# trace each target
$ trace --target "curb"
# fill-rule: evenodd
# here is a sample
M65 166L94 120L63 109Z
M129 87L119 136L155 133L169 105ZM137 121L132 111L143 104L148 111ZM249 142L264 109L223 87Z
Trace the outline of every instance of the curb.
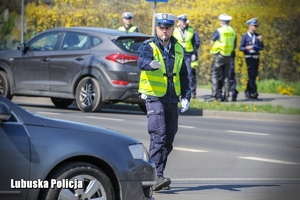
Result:
M190 108L186 112L182 113L180 112L180 108L178 109L179 115L180 116L195 116L213 118L229 118L249 120L254 120L275 121L279 121L288 122L299 123L300 121L300 115L279 114L261 113L235 112L227 111L207 110ZM144 114L137 105L110 105L105 108L128 112L131 112L140 114Z
M300 115L279 114L263 113L257 113L237 112L219 111L209 110L203 110L203 117L207 117L224 118L231 118L249 120L254 120L273 121L279 121L286 122L299 123L300 121Z

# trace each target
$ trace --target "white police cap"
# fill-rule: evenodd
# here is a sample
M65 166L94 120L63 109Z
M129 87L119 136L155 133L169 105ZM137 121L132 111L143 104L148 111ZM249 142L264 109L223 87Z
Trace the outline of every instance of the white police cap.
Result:
M218 19L221 21L227 21L227 22L231 20L233 18L227 14L222 14L218 16Z
M164 13L159 13L155 14L155 16L157 20L157 26L166 27L172 27L177 19L177 16L173 15L174 14Z
M125 12L122 14L123 18L129 19L133 18L133 14L130 12Z
M246 23L246 24L251 25L258 25L258 19L256 18L251 18L253 19L249 19Z
M187 14L184 14L177 16L179 20L186 21L187 21L188 14L187 16Z

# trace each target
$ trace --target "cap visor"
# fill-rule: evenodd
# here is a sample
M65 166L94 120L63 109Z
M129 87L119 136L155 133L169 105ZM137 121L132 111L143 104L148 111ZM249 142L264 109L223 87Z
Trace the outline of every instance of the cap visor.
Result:
M173 24L157 23L157 26L160 27L173 27Z

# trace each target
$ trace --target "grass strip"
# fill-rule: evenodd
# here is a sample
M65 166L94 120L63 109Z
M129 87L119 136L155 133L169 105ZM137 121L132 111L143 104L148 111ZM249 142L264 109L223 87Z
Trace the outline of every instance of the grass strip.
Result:
M228 103L213 101L215 102L201 102L194 100L192 100L190 104L190 108L201 109L213 110L224 111L248 112L264 113L285 114L292 114L299 115L300 113L300 109L294 108L287 108L280 105L273 105L269 103L265 104L245 103Z

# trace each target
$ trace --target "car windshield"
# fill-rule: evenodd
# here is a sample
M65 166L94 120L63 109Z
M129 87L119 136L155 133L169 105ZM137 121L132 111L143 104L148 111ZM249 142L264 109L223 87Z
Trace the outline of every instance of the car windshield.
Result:
M115 42L115 44L123 50L129 52L134 53L138 53L138 49L144 41L149 39L149 37L119 37Z

